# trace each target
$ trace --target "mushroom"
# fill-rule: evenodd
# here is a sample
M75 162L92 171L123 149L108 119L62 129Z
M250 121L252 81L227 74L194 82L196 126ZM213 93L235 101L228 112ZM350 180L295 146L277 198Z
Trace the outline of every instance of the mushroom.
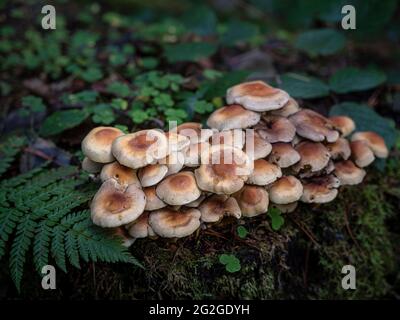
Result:
M350 157L351 153L351 150L350 145L347 139L343 138L339 138L338 140L332 143L328 143L326 146L330 154L332 159L336 160L342 158L340 159L346 160Z
M204 192L199 198L189 203L185 204L186 207L191 207L195 208L199 207L199 206L203 201L206 197L206 195Z
M326 140L328 142L335 142L339 137L339 132L335 130L333 125L330 120L312 110L308 109L302 109L289 117L289 119L296 128L296 133L300 136L308 139L312 141L319 142Z
M157 195L156 192L156 187L154 186L150 186L152 187L143 188L143 192L144 192L146 197L146 201L145 210L147 211L151 211L160 209L167 206L167 204L162 201Z
M166 175L168 171L168 167L165 165L159 164L155 164L153 165L149 165L145 167L139 169L138 174L141 184L144 187L149 187L155 185L163 179Z
M117 227L131 222L138 218L140 214L142 214L145 208L146 200L144 192L134 184L132 184L126 187L118 183L117 180L111 178L104 182L92 200L91 209L91 217L94 224L104 227Z
M264 186L269 184L275 181L282 176L281 168L263 159L259 159L254 162L254 170L249 176L247 183L257 185Z
M211 128L214 128L219 130L238 129L247 128L253 126L259 122L260 118L260 114L249 110L247 110L240 105L235 104L220 108L213 112L209 117L207 121L207 125Z
M335 199L338 193L337 189L340 185L340 181L336 177L332 175L327 175L329 176L316 177L303 181L303 194L299 200L306 203L325 203L330 202Z
M135 133L125 135L118 138L112 143L112 151L116 159L122 164L128 167L135 169L143 167L147 165L155 163L156 161L165 157L168 151L168 142L165 134L154 129L149 130L142 130Z
M227 90L227 97L226 97L228 104L240 104L249 110L261 112L279 109L283 107L289 100L289 95L284 91L280 89L271 87L262 81L252 81L233 86Z
M202 190L219 194L231 194L241 189L251 172L251 164L249 158L242 150L232 147L224 145L215 145L210 148L209 152L202 153L201 158L202 165L197 169L195 171L196 180L199 187Z
M96 127L89 132L83 140L81 145L83 153L91 160L100 163L108 163L114 161L115 159L112 153L112 144L115 139L125 134L122 131L116 128L110 127Z
M346 116L334 116L329 118L329 119L335 128L341 132L342 137L345 137L355 130L355 125L354 121L350 118Z
M186 149L190 145L190 141L189 138L184 135L182 135L172 131L170 131L165 133L168 143L168 154L169 154Z
M270 207L275 208L277 208L280 212L285 213L289 213L294 212L298 205L298 201L286 204L282 204L270 203Z
M264 188L257 186L245 185L241 190L234 194L237 201L241 210L243 216L248 217L253 217L261 214L267 212L268 208L269 202L268 192Z
M193 201L197 199L201 196L201 192L198 187L193 173L188 171L184 171L169 176L162 181L156 188L156 193L159 198L166 203L170 205L184 205Z
M276 144L272 144L272 150L269 156L268 157L268 161L272 163L277 165L282 168L286 168L291 166L297 163L300 159L300 155L293 146L289 143L274 143Z
M121 239L123 247L129 247L134 243L135 239L136 238L132 238L127 231L124 226L119 226L121 227L111 228L110 227L111 234L116 237Z
M170 208L162 208L164 209L157 210L150 213L149 220L149 224L156 234L162 237L171 238L179 238L187 236L195 232L199 228L200 224L200 218L201 214L198 209L192 208L185 210L181 210L175 211Z
M351 156L357 166L362 168L367 166L371 164L375 159L374 153L373 152L369 147L366 141L360 140L355 140L357 141L352 141L350 144L351 152Z
M302 195L303 191L303 187L301 183L298 179L293 176L283 176L272 184L268 189L270 201L276 204L286 204L294 202L299 200Z
M284 117L286 118L300 110L298 103L293 98L289 98L289 100L282 108L275 110L270 111L269 113L272 115Z
M250 160L255 160L259 159L264 158L269 155L272 149L272 145L266 140L261 137L256 131L252 130L246 130L246 141L244 149Z
M166 157L158 161L159 164L166 165L168 169L166 176L176 173L178 173L183 167L185 163L185 157L183 153L181 152L172 152Z
M214 133L210 139L211 145L217 145L222 144L235 147L241 149L242 149L245 143L245 133L240 129L235 129L233 130L226 130Z
M238 219L241 217L241 210L235 198L225 195L219 195L215 194L203 201L199 207L201 214L201 221L208 223L212 223L220 221L224 216L232 216Z
M266 140L271 143L282 142L291 142L296 134L296 130L292 123L286 118L278 116L273 116L264 116L263 117L259 124L256 125L255 128L262 138Z
M296 149L300 156L300 161L295 164L293 168L295 172L316 172L321 170L327 166L330 158L330 155L328 151L322 143L312 142L308 141L304 141L300 143L294 148Z
M200 164L200 157L202 152L206 152L210 148L210 144L207 142L199 142L201 143L197 143L191 144L184 154L184 165L188 167L198 167Z
M343 161L335 163L335 168L334 173L336 177L340 180L340 184L343 185L354 185L358 184L362 182L366 174L365 170L358 167L350 160L345 160L347 161Z
M208 141L214 132L213 130L209 129L202 129L202 124L200 123L192 122L188 122L180 125L173 129L174 131L175 129L178 134L183 135L189 138L191 144Z
M142 187L141 186L140 182L137 176L136 170L122 165L116 161L109 164L104 165L101 171L100 177L103 182L108 180L112 178L116 180L119 184L127 186L133 184L134 184L138 187Z
M386 145L384 140L381 136L374 132L370 131L367 131L363 132L357 132L353 134L351 140L354 141L365 141L370 149L371 149L376 157L381 158L387 158L389 154L389 151Z
M87 157L85 157L82 162L82 169L87 172L93 174L100 172L103 166L103 163L100 163L93 161Z
M126 225L125 227L129 234L129 235L135 239L138 238L155 237L156 235L149 223L149 212L143 212L139 217L139 218L132 222Z

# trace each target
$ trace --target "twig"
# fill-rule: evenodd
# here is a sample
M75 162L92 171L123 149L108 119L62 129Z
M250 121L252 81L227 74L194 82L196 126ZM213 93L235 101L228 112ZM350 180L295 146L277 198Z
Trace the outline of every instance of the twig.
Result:
M311 231L308 230L304 227L298 222L293 218L291 217L289 218L303 231L316 246L319 247L319 243L316 240L314 236Z

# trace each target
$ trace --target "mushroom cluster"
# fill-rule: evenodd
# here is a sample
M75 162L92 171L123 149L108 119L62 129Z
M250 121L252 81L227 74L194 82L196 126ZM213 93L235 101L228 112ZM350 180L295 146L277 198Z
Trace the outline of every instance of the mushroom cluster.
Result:
M296 101L285 91L272 87L261 81L253 81L240 84L228 89L226 98L228 105L218 109L209 116L206 129L199 123L190 122L182 124L166 132L156 129L143 130L127 134L114 127L98 127L91 130L81 143L85 157L82 164L83 169L93 174L97 174L103 183L91 202L91 216L94 223L105 228L114 228L115 233L124 237L126 245L130 245L135 238L152 237L185 237L195 232L200 226L219 222L225 217L239 218L256 216L265 213L271 205L285 214L294 211L299 203L327 203L336 198L340 186L360 184L366 173L364 168L372 163L376 157L385 159L389 152L382 137L373 132L356 132L353 120L346 116L326 117L312 110L300 108Z

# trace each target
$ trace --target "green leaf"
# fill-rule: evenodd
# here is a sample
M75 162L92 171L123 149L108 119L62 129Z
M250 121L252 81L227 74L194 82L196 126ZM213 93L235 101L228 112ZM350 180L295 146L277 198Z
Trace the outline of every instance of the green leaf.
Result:
M107 88L107 92L108 92L115 95L116 96L124 98L129 97L131 94L131 90L129 86L125 83L121 82L116 81L118 82L113 82L108 85Z
M284 219L281 215L281 213L279 209L275 208L271 208L268 210L268 214L271 218L271 223L272 229L276 231L280 229L282 227L284 223Z
M345 68L337 72L331 77L329 82L330 88L334 91L338 93L347 93L349 92L367 90L373 88L381 84L386 81L386 75L382 72L378 70L371 69L367 70L361 70L356 68L348 67L350 68Z
M219 262L225 266L226 271L233 273L237 272L241 270L241 266L240 261L237 257L231 254L221 254L219 258Z
M300 34L297 38L295 42L295 47L306 52L311 56L322 55L330 55L338 52L344 48L346 42L346 38L339 32L335 30L331 29L316 29L314 30L310 30Z
M221 77L214 81L210 81L205 83L201 89L203 91L202 94L206 100L210 100L216 97L224 97L228 88L234 85L238 84L242 82L249 76L250 72L246 71L234 71L225 74Z
M94 82L102 79L103 75L102 71L98 68L93 67L89 67L89 68L85 70L80 73L80 77L84 80L88 82Z
M184 15L182 19L187 28L194 33L201 36L213 35L216 31L217 19L215 12L210 8L206 6L197 6L195 10L189 9Z
M232 46L240 42L248 42L257 35L258 35L259 31L258 26L251 23L238 20L234 20L228 23L226 32L222 35L221 40L221 44L228 46Z
M281 88L286 91L292 96L296 98L306 98L304 99L324 97L329 95L329 87L325 83L318 79L310 76L303 75L292 73L287 73L281 76L281 82L282 80Z
M248 230L243 226L238 226L237 229L237 233L239 237L243 239L244 238L247 236L248 232Z
M215 53L218 47L215 44L203 42L192 42L190 43L168 44L164 46L164 54L166 58L169 63L174 63L184 61L197 61L203 58L209 57Z
M83 122L87 118L89 114L84 110L72 109L74 110L57 111L46 118L40 129L40 134L44 136L48 136L58 134L66 130L77 126Z

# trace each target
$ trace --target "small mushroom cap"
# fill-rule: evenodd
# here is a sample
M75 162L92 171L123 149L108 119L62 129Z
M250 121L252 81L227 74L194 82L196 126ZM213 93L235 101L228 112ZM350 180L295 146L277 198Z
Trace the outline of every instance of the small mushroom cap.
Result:
M335 163L335 169L334 173L339 180L340 180L341 185L354 185L358 184L362 182L366 174L365 170L358 167L350 160L345 160L347 161L343 161Z
M215 145L210 148L209 152L202 152L201 159L202 164L195 172L196 179L199 186L202 190L219 194L231 194L241 189L252 170L252 165L247 155L240 149L224 145Z
M321 143L306 141L304 141L295 146L296 151L300 154L300 161L294 165L294 170L297 172L309 171L314 172L321 170L327 166L330 158L329 152L323 144Z
M185 204L186 207L191 207L195 208L199 207L199 206L203 201L206 197L207 196L203 193L199 198L189 203Z
M173 131L170 131L165 133L168 143L168 154L172 153L186 149L190 144L190 142L189 138L183 135L177 133Z
M135 238L142 238L151 237L155 236L155 233L151 227L149 223L149 212L143 212L139 217L139 218L125 226L126 229L131 237Z
M114 179L110 179L104 182L92 200L91 209L91 215L93 223L102 227L117 227L131 222L138 218L144 211L146 200L144 192L134 184L129 185L128 187L121 185Z
M336 160L337 159L341 159L346 160L350 157L351 153L350 145L348 140L344 138L339 138L336 142L330 143L329 142L326 146L330 154L332 159Z
M282 108L275 110L270 111L269 113L272 115L284 117L286 118L300 110L298 103L292 98L289 99L289 100Z
M376 157L381 158L387 158L389 154L389 151L386 145L384 140L381 136L374 132L370 131L367 131L363 132L357 132L353 134L351 140L354 141L359 141L357 140L365 141Z
M294 212L298 205L298 201L286 204L276 204L271 202L270 205L272 208L276 208L281 211L279 212L285 213L289 213Z
M135 239L130 236L128 232L123 225L119 227L114 228L110 228L111 234L121 239L122 241L122 245L125 247L129 247L134 243Z
M248 217L253 217L261 214L267 212L268 208L269 202L268 192L262 187L256 186L245 185L240 191L234 194L237 201L241 210L243 216Z
M201 192L198 187L193 173L188 171L184 171L169 176L162 181L156 188L156 193L159 198L165 202L170 205L184 205L193 201L197 199L201 196Z
M298 176L300 178L309 178L313 177L324 176L329 174L333 172L335 168L334 162L331 160L329 160L329 161L326 167L325 167L321 170L313 172L309 171L304 171L299 173Z
M162 208L164 209L157 210L150 213L149 224L156 234L162 237L171 238L179 238L183 237L188 236L193 233L199 228L200 224L200 218L201 214L199 210L194 208L191 208L185 211L181 210L176 211L169 208Z
M133 184L140 188L141 186L140 182L137 176L136 170L122 165L116 161L109 164L104 165L101 171L100 177L103 182L108 180L112 178L116 180L119 184L127 186Z
M240 105L236 104L220 108L213 112L209 117L207 121L207 125L211 128L214 128L219 130L238 129L247 128L253 126L259 122L260 118L260 114L246 109Z
M272 183L282 176L281 168L263 159L259 159L254 161L254 170L250 175L247 181L248 184L252 184L262 186L268 185L268 184Z
M301 183L298 179L293 176L283 176L272 184L269 188L269 197L272 202L278 204L286 204L294 202L299 200L302 195L303 191L303 187Z
M146 201L145 210L148 211L158 210L167 206L167 204L162 201L157 195L156 192L156 187L154 186L150 186L152 187L143 188L143 192L144 192L146 197Z
M256 131L252 130L247 130L246 133L246 143L244 148L245 152L251 160L255 160L267 157L270 153L272 149L272 145L266 140L261 137Z
M289 119L296 128L296 133L300 136L308 139L312 141L319 142L326 140L328 142L335 142L339 137L339 132L335 130L333 125L330 120L312 110L308 109L303 109L290 116Z
M277 165L282 168L286 168L291 166L297 163L300 159L300 155L293 146L289 143L274 143L276 144L272 144L272 150L269 156L268 157L268 161L272 163Z
M266 140L271 143L282 142L291 142L295 136L296 130L292 123L286 118L278 116L274 116L268 115L270 116L263 116L263 117L259 124L255 126L255 128L262 138Z
M166 157L158 161L159 164L162 164L167 166L168 170L166 176L176 173L178 173L183 167L185 163L185 157L183 153L181 152L172 152Z
M250 82L246 82L232 87L227 90L227 100L228 104L239 104L249 110L261 112L279 109L283 107L289 100L289 95L284 91L280 89L271 87L262 81L252 81Z
M201 221L208 223L212 223L220 221L224 216L232 216L238 219L241 217L241 210L235 198L225 195L219 195L215 194L203 201L199 207L201 214Z
M184 154L184 165L188 167L197 167L200 165L201 161L200 162L200 157L203 152L205 152L210 149L210 144L207 142L199 142L201 143L197 143L191 144Z
M82 162L82 169L87 172L93 174L100 172L102 169L103 165L102 163L98 163L89 159L88 157L85 157Z
M83 140L81 145L83 153L91 160L100 163L108 163L114 161L115 159L112 153L112 145L115 139L125 134L122 131L116 128L110 127L96 127L89 132Z
M200 123L192 122L188 122L180 125L173 129L174 131L175 129L178 134L183 135L189 138L191 144L208 141L214 132L212 129L202 129L202 124Z
M351 156L357 166L362 168L367 166L371 164L375 159L374 153L373 152L369 147L366 141L360 140L355 140L357 141L352 141L350 144L351 152Z
M130 134L125 135L118 138L112 143L112 151L118 162L126 166L134 169L143 167L149 164L153 164L158 160L163 158L167 155L168 149L168 142L165 134L157 130L150 129L152 130L143 130Z
M165 165L159 164L155 164L153 165L149 165L145 167L139 169L138 174L141 184L144 187L149 187L155 185L163 179L166 175L168 171L168 167Z
M312 178L306 181L303 181L303 194L300 200L306 203L326 203L330 202L335 199L338 193L337 189L340 185L340 181L332 175L328 175L330 176L325 176Z
M340 131L342 136L345 137L355 130L355 125L354 121L350 118L346 116L334 116L329 118L329 119L335 128Z
M245 143L245 134L243 130L239 129L235 129L233 130L226 130L214 133L213 135L210 139L211 145L218 145L222 144L235 147L241 149L242 149Z

